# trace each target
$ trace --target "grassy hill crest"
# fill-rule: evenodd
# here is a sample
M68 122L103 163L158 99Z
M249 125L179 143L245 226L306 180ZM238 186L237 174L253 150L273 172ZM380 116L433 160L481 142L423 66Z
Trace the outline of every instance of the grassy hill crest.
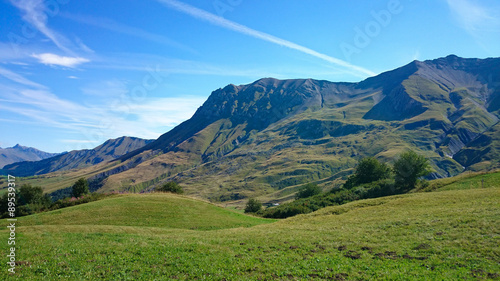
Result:
M117 195L98 201L20 218L20 224L24 226L37 225L59 225L63 226L74 225L93 225L148 227L190 229L195 230L204 230L254 226L263 223L269 223L275 221L244 215L209 203L183 196L166 193L153 193L149 194L127 194Z

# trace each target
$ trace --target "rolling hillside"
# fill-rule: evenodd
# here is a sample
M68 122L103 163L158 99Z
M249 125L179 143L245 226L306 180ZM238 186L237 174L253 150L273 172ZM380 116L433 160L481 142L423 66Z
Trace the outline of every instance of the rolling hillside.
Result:
M273 222L275 220L264 219L248 216L215 206L209 203L177 195L162 193L118 195L102 200L55 211L37 214L32 216L23 217L18 220L23 226L50 225L54 226L83 225L124 226L147 227L206 230L242 227L248 227L260 224Z
M18 262L15 279L42 280L48 277L62 276L66 279L85 280L99 279L144 280L158 279L173 280L358 280L376 279L399 280L405 279L434 280L498 280L500 273L498 240L500 236L500 173L470 177L466 179L476 182L486 175L494 180L483 188L465 183L466 188L461 186L465 179L453 179L441 186L452 190L417 193L357 201L340 206L328 207L313 213L275 222L244 216L189 198L162 194L117 196L101 201L22 218L17 222L16 255ZM0 253L6 257L8 244L4 243L0 248ZM3 280L15 280L3 270L0 275ZM0 230L2 236L8 235L8 229Z

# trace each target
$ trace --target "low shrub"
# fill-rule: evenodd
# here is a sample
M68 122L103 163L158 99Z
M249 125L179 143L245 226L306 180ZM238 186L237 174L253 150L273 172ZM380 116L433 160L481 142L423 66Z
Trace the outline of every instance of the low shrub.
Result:
M297 199L310 197L316 195L320 194L322 191L320 187L317 184L311 183L304 185L297 193L296 197Z
M256 199L252 198L250 199L249 199L246 205L245 209L245 213L256 213L260 211L262 207L262 206L261 202Z
M90 194L83 195L80 197L74 197L61 199L54 202L50 208L50 210L54 210L62 208L74 206L99 200L110 196L114 194L96 193L88 193Z
M155 190L158 192L169 192L179 194L183 194L183 190L181 186L175 182L171 181L164 184L160 187Z

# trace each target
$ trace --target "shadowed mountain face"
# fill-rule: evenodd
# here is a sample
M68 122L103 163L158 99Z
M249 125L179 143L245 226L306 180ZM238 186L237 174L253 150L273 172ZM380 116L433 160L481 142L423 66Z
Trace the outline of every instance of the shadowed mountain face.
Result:
M58 155L58 153L50 153L44 152L34 148L22 146L18 144L16 146L8 148L0 148L0 169L6 165L18 162L27 161L36 161L52 157Z
M127 153L142 147L151 141L153 141L130 137L120 137L122 138L112 139L93 149L73 151L66 153L60 154L56 156L39 161L28 161L11 164L4 167L3 171L21 177L26 176L39 175L57 171L63 171L67 170L87 167L106 161L113 160Z
M119 158L121 164L94 176L103 179L103 190L126 188L149 189L168 180L175 180L183 184L188 192L215 200L235 200L251 196L266 195L271 199L284 198L295 191L300 184L313 181L327 186L337 184L338 179L346 177L361 157L374 156L390 163L405 149L413 149L431 159L435 170L434 177L451 176L468 169L472 170L499 167L498 150L500 146L498 121L500 114L500 59L465 59L454 56L423 62L415 61L405 66L356 83L337 83L307 79L290 80L262 79L248 85L230 85L214 91L194 116L147 145Z

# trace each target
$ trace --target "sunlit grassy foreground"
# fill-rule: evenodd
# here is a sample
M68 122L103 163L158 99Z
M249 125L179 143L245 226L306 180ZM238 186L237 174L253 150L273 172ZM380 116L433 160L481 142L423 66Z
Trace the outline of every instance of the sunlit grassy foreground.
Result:
M162 194L142 195L126 195L19 219L17 231L17 259L16 276L9 276L4 264L0 278L10 280L84 280L88 279L139 280L302 280L308 279L355 280L385 279L394 280L450 280L483 278L496 279L500 278L500 187L483 188L411 194L360 201L340 206L326 208L314 213L276 222L242 215L199 201L179 196ZM1 255L7 261L7 230L1 230Z

